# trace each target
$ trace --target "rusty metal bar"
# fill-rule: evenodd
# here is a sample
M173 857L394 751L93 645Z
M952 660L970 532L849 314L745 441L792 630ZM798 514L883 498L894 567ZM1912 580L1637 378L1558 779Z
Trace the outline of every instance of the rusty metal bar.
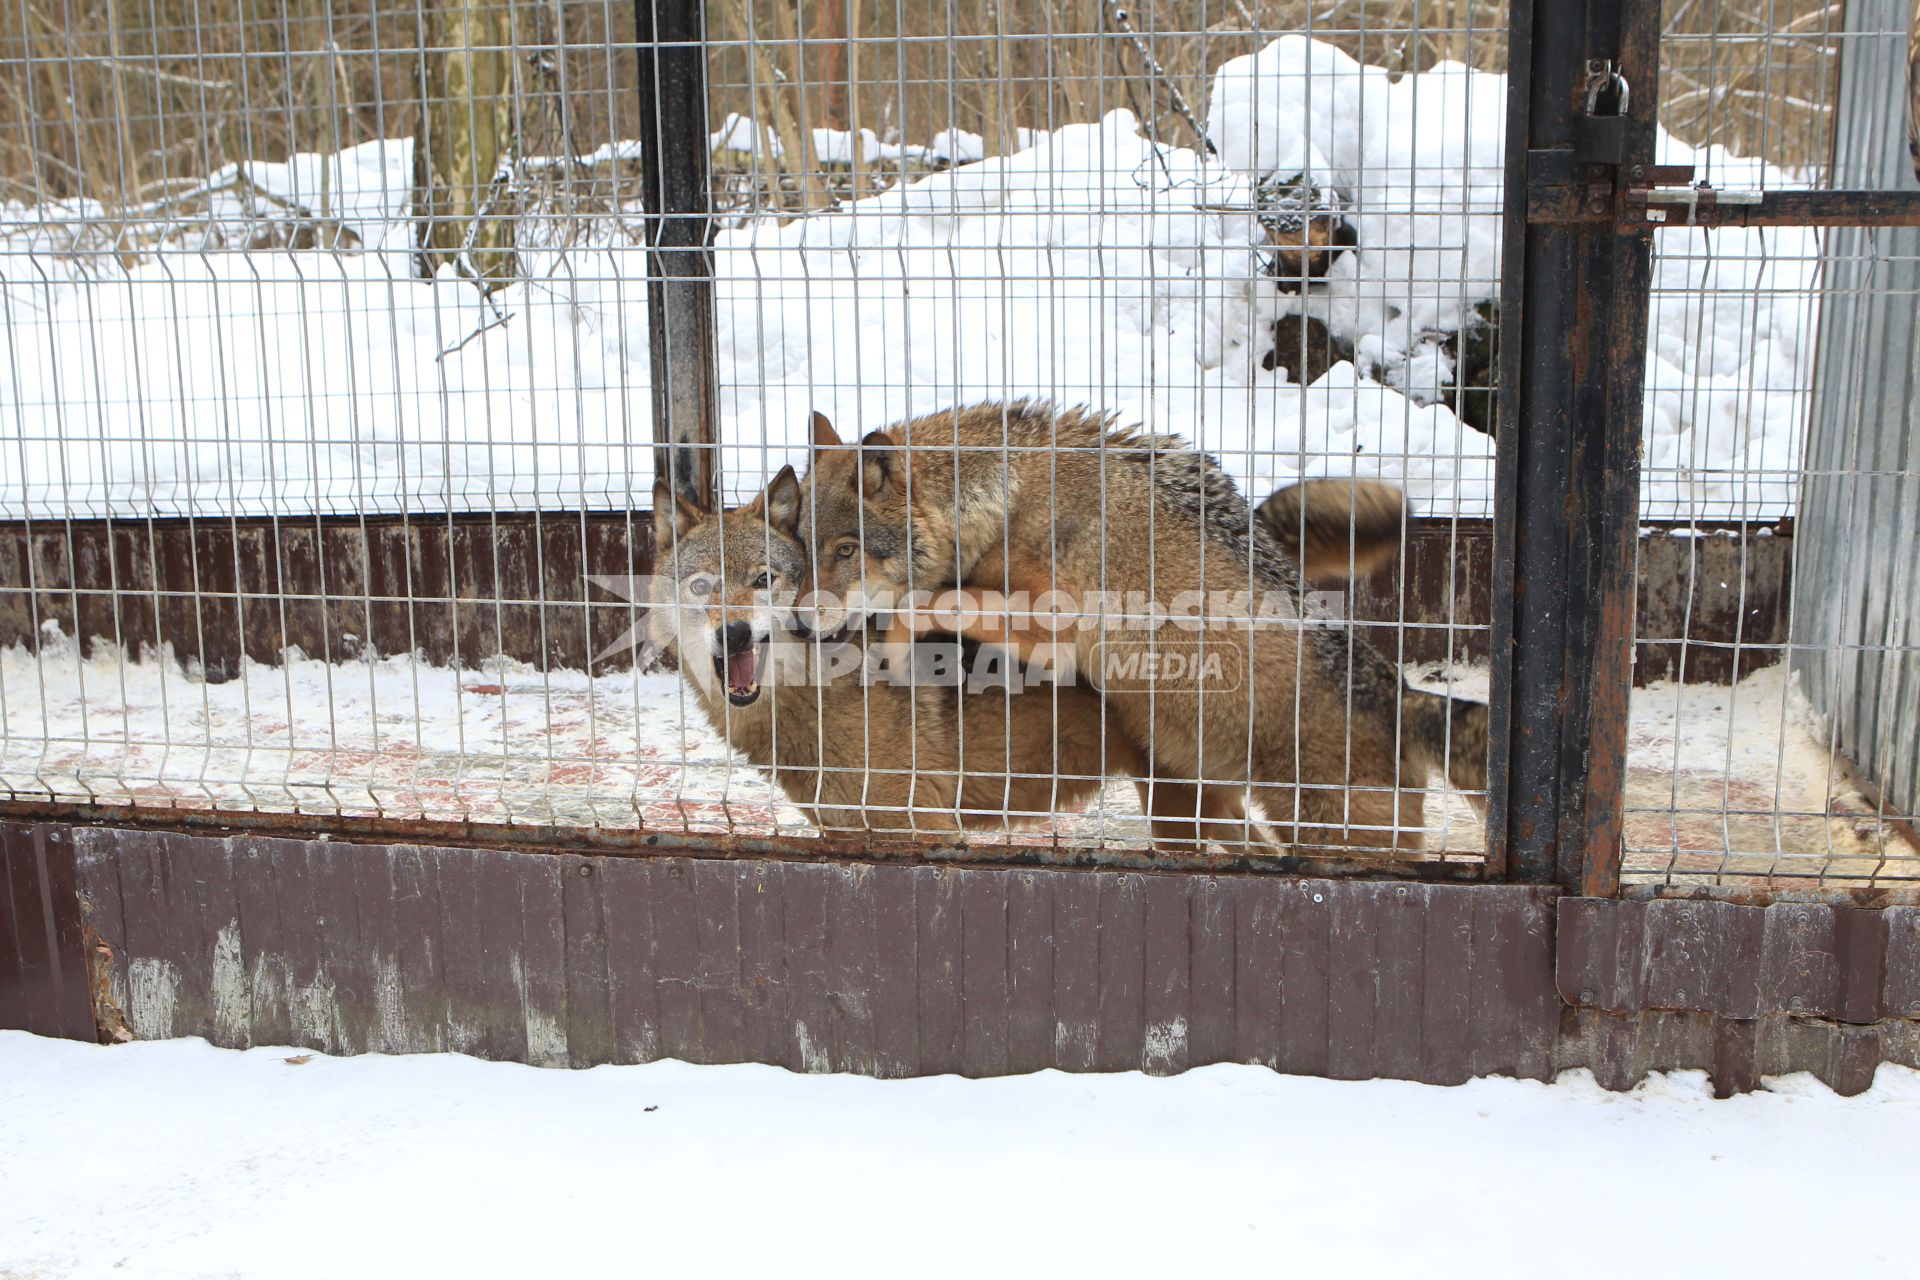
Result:
M703 0L635 0L644 204L648 259L648 311L656 475L669 476L684 497L711 506L716 496L714 449L717 398L712 259Z
M232 834L405 843L430 840L464 848L619 857L671 854L702 859L847 860L878 863L918 862L950 866L1096 868L1192 874L1303 875L1432 883L1484 881L1483 861L1471 854L1449 854L1414 860L1391 853L1279 858L1261 852L1202 853L1090 846L1062 840L1046 844L950 843L837 833L831 841L809 836L690 832L674 828L603 827L310 812L221 810L164 804L135 805L0 799L0 821L59 823L78 829L108 826L202 834Z
M1593 224L1538 220L1529 185L1544 180L1578 187L1589 212L1611 214L1619 202L1621 165L1652 162L1660 6L1653 0L1531 0L1514 5L1511 34L1500 427L1497 452L1493 630L1491 856L1518 880L1556 883L1589 896L1608 896L1617 889L1624 819L1625 742L1631 677L1641 400L1650 273L1650 244L1644 234L1615 232L1611 218ZM1614 99L1625 120L1611 138L1588 124L1594 100Z
M1727 198L1734 194L1704 187L1687 193L1635 186L1630 168L1624 204L1617 211L1624 228L1672 226L1726 227L1807 226L1920 226L1920 192L1860 189L1775 191L1755 193L1737 204ZM1612 205L1589 209L1585 187L1574 183L1537 182L1528 189L1528 219L1534 223L1611 223L1617 216Z

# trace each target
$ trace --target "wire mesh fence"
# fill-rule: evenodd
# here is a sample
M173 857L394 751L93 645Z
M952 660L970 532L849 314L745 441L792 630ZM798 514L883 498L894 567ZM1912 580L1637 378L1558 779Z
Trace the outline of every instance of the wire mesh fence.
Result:
M1483 808L1507 78L1505 5L1473 0L926 6L721 0L704 5L705 128L647 137L634 9L623 4L441 1L404 11L315 0L263 10L183 0L142 10L21 3L0 44L0 288L10 356L0 371L1 790L15 799L587 829L721 840L934 838L1147 856L1384 857L1466 875L1488 868ZM1661 540L1637 639L1666 682L1636 693L1627 784L1629 874L1901 879L1915 865L1895 794L1873 791L1869 867L1834 843L1862 756L1791 674L1788 639L1711 596L1768 592L1809 477L1814 410L1837 357L1821 341L1842 248L1814 229L1674 228L1657 233L1641 515ZM1904 22L1799 0L1760 7L1680 2L1667 6L1657 158L1732 192L1835 186L1848 50L1904 40ZM713 329L711 443L684 450L713 481L658 493L645 180L691 150L706 157ZM938 606L909 649L889 604ZM900 658L923 677L908 686L860 674Z

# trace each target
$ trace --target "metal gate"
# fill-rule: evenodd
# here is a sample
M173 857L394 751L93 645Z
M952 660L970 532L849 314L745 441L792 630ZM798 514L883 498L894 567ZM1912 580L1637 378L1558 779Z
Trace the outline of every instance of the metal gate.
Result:
M1662 165L1654 153L1655 113L1628 106L1661 102L1662 45L1658 4L1515 5L1512 41L1505 296L1519 301L1519 340L1504 347L1500 493L1513 518L1499 523L1494 700L1509 733L1497 737L1495 776L1506 789L1494 807L1494 845L1508 848L1517 873L1609 897L1621 889L1628 692L1632 684L1633 620L1652 237L1660 227L1911 227L1920 217L1915 192L1840 188L1725 190L1691 168ZM1751 894L1788 889L1818 892L1833 873L1824 856L1796 865L1777 851L1753 876L1729 875L1726 859L1695 874L1672 868L1646 877L1655 887ZM1819 33L1844 49L1842 68L1885 55L1905 28L1897 6L1854 4L1846 31ZM1889 137L1899 104L1889 96L1855 106L1841 129ZM1828 416L1815 451L1847 450L1844 439L1867 428L1858 416ZM1845 883L1872 894L1890 863L1869 861L1865 876ZM1912 656L1896 629L1876 638L1897 664ZM1841 385L1840 348L1828 347L1817 375ZM1882 802L1877 819L1898 827L1912 819ZM1767 50L1793 33L1764 30L1753 37ZM1899 555L1897 524L1883 574Z

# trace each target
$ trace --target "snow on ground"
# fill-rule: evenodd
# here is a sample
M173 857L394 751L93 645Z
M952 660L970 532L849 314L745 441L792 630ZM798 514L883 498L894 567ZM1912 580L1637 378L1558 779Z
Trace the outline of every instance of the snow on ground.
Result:
M775 1067L653 1064L560 1072L445 1055L337 1058L295 1049L216 1050L198 1039L104 1047L0 1033L0 1277L290 1280L327 1276L819 1275L1484 1275L1765 1277L1826 1274L1843 1254L1850 1274L1912 1276L1917 1263L1910 1235L1897 1229L1920 1190L1920 1073L1883 1065L1870 1092L1843 1100L1807 1075L1781 1078L1767 1091L1716 1102L1697 1072L1653 1077L1632 1094L1606 1094L1578 1071L1551 1085L1492 1078L1453 1088L1280 1076L1262 1067L1212 1066L1167 1079L1128 1074L896 1080L796 1075ZM1588 1205L1590 1224L1545 1205Z
M103 642L84 660L71 640L53 639L37 655L17 646L0 651L0 794L16 798L602 827L749 836L810 834L812 830L758 770L732 755L678 675L622 673L595 677L498 661L464 673L398 656L334 665L292 654L282 667L247 662L239 679L212 685L168 660L125 662ZM1734 687L1659 684L1635 692L1630 708L1628 870L1756 875L1824 869L1831 880L1920 878L1920 851L1874 819L1849 774L1835 763L1817 719L1782 666L1756 672ZM1051 831L1014 837L1144 849L1147 834L1132 784L1115 781L1090 812L1059 814ZM1484 830L1465 799L1449 792L1428 795L1426 849L1473 854L1484 848ZM1452 672L1454 694L1485 699L1485 668ZM1417 668L1409 673L1427 688L1446 688L1445 676Z
M1221 160L1147 141L1129 112L1023 137L1017 154L976 161L783 226L768 218L722 231L715 247L721 438L732 495L743 496L786 461L803 465L808 410L822 408L847 432L965 401L1022 393L1092 403L1214 449L1254 499L1298 474L1377 474L1403 483L1422 511L1479 516L1489 507L1492 443L1434 400L1453 360L1439 340L1495 292L1505 78L1451 64L1399 80L1314 40L1289 36L1218 69L1208 120ZM76 233L119 224L97 206L0 206L0 517L646 506L652 479L644 266L630 210L585 224L524 225L527 280L502 292L494 313L464 281L411 279L406 213L411 143L399 140L222 172L209 188L244 178L271 202L222 189L211 200L221 239L157 210L129 216L124 232L77 244ZM1771 517L1791 509L1810 369L1817 243L1809 231L1661 231L1647 417L1647 517ZM1279 293L1262 271L1264 233L1250 211L1255 186L1304 174L1326 183L1350 204L1362 245L1306 303ZM1301 307L1325 316L1358 352L1307 388L1259 367L1275 317ZM289 210L351 230L364 252L248 248L250 231ZM1694 163L1721 185L1785 185L1778 170L1661 137L1662 160ZM974 160L979 139L949 129L934 137L934 154ZM734 116L714 137L716 147L754 148L754 126ZM852 138L823 140L850 157Z

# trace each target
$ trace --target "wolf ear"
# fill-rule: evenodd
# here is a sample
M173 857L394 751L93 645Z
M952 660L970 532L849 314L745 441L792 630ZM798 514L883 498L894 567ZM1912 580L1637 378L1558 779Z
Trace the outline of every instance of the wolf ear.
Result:
M814 449L839 447L844 443L838 435L829 419L822 413L816 410L811 414L811 442Z
M687 500L667 480L656 480L653 493L655 551L669 548L674 541L690 532L693 527L708 515L706 511Z
M766 519L769 526L792 536L797 536L802 497L800 483L792 466L787 464L776 476L762 495Z
M894 492L899 483L901 463L897 447L884 431L874 430L861 440L861 462L860 480L862 496L869 501L884 501Z

